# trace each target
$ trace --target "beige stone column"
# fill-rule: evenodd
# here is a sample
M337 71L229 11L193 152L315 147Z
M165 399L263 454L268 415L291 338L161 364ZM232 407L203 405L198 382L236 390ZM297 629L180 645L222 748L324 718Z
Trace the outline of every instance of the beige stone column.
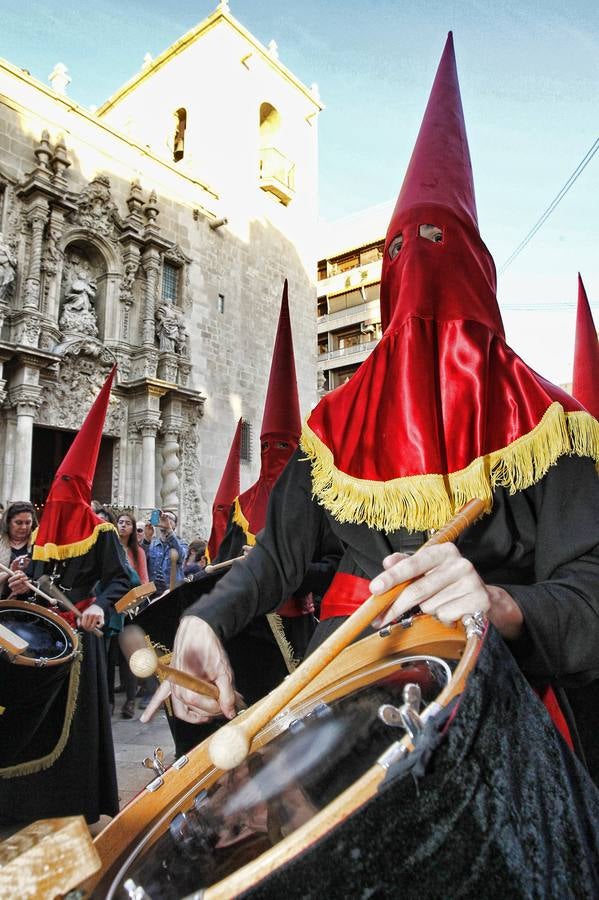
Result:
M27 212L27 220L31 228L31 241L29 257L29 263L24 292L24 309L35 309L39 308L40 296L41 270L44 229L49 216L49 206L46 200L37 199Z
M159 423L158 419L144 419L138 426L142 436L141 461L141 495L139 499L139 507L146 509L151 509L155 507L156 500L155 485L156 450L156 439Z
M162 451L163 463L161 469L161 507L179 511L179 474L180 462L179 435L177 431L169 430L164 432Z
M152 247L143 253L143 267L146 277L142 311L142 342L144 346L154 348L155 328L155 316L156 300L158 293L161 263L159 251Z
M14 463L16 451L16 434L17 418L14 409L8 409L5 417L6 430L4 448L4 455L2 461L2 483L0 500L5 504L12 499L12 487L14 467Z
M34 419L41 403L40 389L32 386L25 386L10 392L11 402L16 411L15 447L14 464L11 489L11 500L29 500L31 488L31 471L33 428Z

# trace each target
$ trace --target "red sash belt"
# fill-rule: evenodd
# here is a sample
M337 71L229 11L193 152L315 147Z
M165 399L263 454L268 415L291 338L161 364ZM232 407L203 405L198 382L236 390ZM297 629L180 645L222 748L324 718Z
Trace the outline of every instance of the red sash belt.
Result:
M71 611L59 607L56 610L61 617L66 620L73 629L77 629L78 623L75 614ZM95 602L96 597L91 597L77 602L74 604L79 610L82 613L91 605Z
M369 579L338 572L334 577L322 601L320 619L321 621L335 616L349 616L370 596Z

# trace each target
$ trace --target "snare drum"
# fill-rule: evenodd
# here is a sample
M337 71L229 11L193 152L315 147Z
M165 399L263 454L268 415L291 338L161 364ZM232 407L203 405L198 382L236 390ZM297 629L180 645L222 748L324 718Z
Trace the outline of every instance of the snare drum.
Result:
M21 653L13 655L0 650L0 777L11 777L40 770L54 761L62 750L68 737L77 694L80 664L79 638L67 622L55 613L36 604L15 600L0 601L0 623L27 643L27 648Z
M113 899L130 897L177 898L202 891L202 896L232 897L259 883L275 866L284 865L306 849L306 830L315 838L330 831L351 812L352 802L339 802L355 792L355 809L368 795L368 789L354 787L370 776L370 795L376 791L377 759L407 732L388 723L401 714L407 685L419 686L423 719L443 708L450 698L460 692L478 651L479 635L467 642L462 626L447 627L423 615L408 629L396 625L383 637L375 633L348 648L252 741L252 753L240 767L224 775L209 764L206 741L160 776L114 820L95 842L105 865L101 895ZM407 738L400 756L413 746Z

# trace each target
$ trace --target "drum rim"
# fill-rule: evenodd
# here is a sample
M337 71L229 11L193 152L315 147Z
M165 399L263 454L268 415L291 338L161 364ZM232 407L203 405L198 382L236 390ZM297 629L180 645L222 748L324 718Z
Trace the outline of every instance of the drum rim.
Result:
M71 661L79 649L79 636L66 620L59 615L35 602L6 599L0 602L0 610L13 609L29 612L49 621L66 635L72 646L71 652L55 659L48 659L41 665L39 658L31 657L25 657L21 655L14 656L11 660L11 664L25 666L41 668L50 667L64 664Z
M102 860L102 868L94 880L94 889L101 885L103 892L108 890L134 843L139 843L162 817L162 810L167 803L172 808L178 803L183 804L189 795L191 774L195 785L209 783L215 770L208 757L208 738L179 759L160 779L156 779L124 808L95 839L94 843ZM371 665L394 656L414 655L427 649L446 659L460 660L468 643L463 624L445 625L429 615L416 615L406 623L395 623L389 629L371 634L354 642L343 650L311 683L300 691L290 707L300 703L359 670L365 670ZM252 743L252 750L259 746L258 735Z
M408 653L404 651L374 660L356 672L348 673L332 682L315 696L308 697L282 711L257 734L252 744L251 752L258 750L287 731L290 724L296 717L294 713L306 715L320 703L327 703L326 692L336 694L329 701L348 696L352 690L352 682L360 682L366 677L378 674L381 678L385 678L385 670L396 671L401 663L428 661L439 663L449 671L450 677L437 696L449 689L457 675L457 670L451 673L446 661L432 653ZM109 883L106 900L115 900L119 889L125 883L127 871L139 856L160 837L167 831L169 821L173 821L181 806L204 789L210 788L225 774L209 763L200 778L181 795L174 799L169 806L143 835L119 866ZM199 893L218 887L220 883L241 871L243 867L224 879L186 896L185 900L197 897ZM355 690L371 686L377 679L373 677L368 682L355 686ZM437 698L428 704L426 708L433 708L437 702ZM330 803L315 815L324 814ZM346 686L347 693L338 693ZM245 865L254 865L255 859ZM218 773L218 778L213 778L214 773ZM269 853L277 845L264 853ZM268 735L273 731L272 738Z

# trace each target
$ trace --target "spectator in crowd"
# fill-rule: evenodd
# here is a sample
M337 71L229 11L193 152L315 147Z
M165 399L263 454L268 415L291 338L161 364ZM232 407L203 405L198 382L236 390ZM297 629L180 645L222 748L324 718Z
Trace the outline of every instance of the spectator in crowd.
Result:
M37 519L35 509L29 501L20 501L10 504L2 516L0 523L0 563L16 572L27 568L31 560L30 555L31 536L33 530L37 525ZM10 593L7 582L9 577L6 573L0 571L0 600Z
M138 528L135 518L128 513L124 513L118 518L117 525L120 541L125 551L128 563L133 572L138 577L131 579L139 584L148 584L148 576L146 554L139 543ZM118 662L121 688L125 691L126 698L121 711L121 716L126 719L134 718L135 708L135 698L137 687L137 680L129 668L128 664L116 640L112 637L108 659L109 692L114 684L114 669Z
M112 510L104 506L97 501L93 500L91 504L92 509L96 514L100 518L116 527L117 525L117 519Z
M173 511L161 510L158 524L157 535L151 544L147 554L149 580L154 582L159 593L164 592L169 586L171 578L171 550L177 551L178 556L176 563L175 579L176 583L184 581L183 564L187 554L187 544L177 537L175 530L177 525L177 516Z
M201 539L197 539L190 542L183 569L186 580L198 580L206 575L205 568L207 564L206 551L207 542Z
M136 529L137 537L139 546L143 549L147 558L148 551L152 541L154 539L155 535L154 527L148 522L144 522L142 519L137 521Z

